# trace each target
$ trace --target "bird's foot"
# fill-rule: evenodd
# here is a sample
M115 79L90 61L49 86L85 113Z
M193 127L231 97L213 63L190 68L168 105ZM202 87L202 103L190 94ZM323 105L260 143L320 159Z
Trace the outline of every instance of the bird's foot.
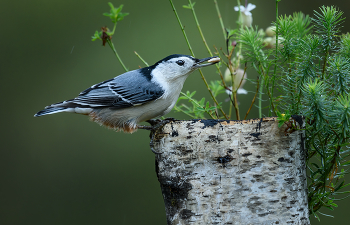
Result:
M167 123L175 121L175 119L173 118L167 118L163 120L157 119L153 119L145 121L147 122L152 126L145 126L139 125L138 128L141 129L150 130L150 140L151 138L150 145L151 151L155 154L163 154L154 150L154 138L156 135L158 130L165 126Z

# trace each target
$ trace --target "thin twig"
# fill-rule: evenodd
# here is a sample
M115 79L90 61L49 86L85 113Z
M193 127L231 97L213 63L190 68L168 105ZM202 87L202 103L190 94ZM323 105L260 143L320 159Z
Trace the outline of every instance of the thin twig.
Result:
M125 66L118 54L116 50L112 41L108 38L107 37L107 42L115 54L119 61L122 66L127 73L128 70Z
M173 10L177 19L181 29L185 38L187 44L192 55L193 57L194 55L194 53L187 37L186 33L182 24L176 10L174 5L172 1L173 0L169 0Z
M261 83L259 93L259 100L258 105L259 105L258 109L259 113L259 118L262 118L262 94L264 83L264 79L265 77L263 72L263 76L259 77L261 78ZM260 63L260 67L262 68L262 66Z
M199 32L201 36L203 42L206 47L208 52L210 56L214 56L213 55L205 39L204 35L202 31L198 20L192 3L191 0L188 0L189 4L191 7L192 13ZM219 66L218 64L215 64L216 67L218 72L219 72L220 76L223 77ZM213 98L215 103L213 104L216 106L218 106L218 104L216 100L214 95L212 95ZM223 114L224 116L225 114L223 110L222 111L221 106L219 106L220 109ZM216 114L218 119L219 117L216 109ZM228 118L225 116L227 120L228 119L231 117ZM210 90L209 90L210 92L212 91ZM233 53L233 50L232 51Z
M230 94L229 97L229 98L232 104L234 105L234 101L232 99ZM227 87L225 89L231 92L232 92L232 89L231 89Z
M138 54L135 50L134 52L139 59L148 67L149 67L149 64Z
M223 22L219 8L217 1L218 0L214 0L214 2L216 9L219 19L221 27L223 31L224 38L226 41L227 36L226 38L226 34Z
M239 108L238 103L237 96L237 92L235 92L237 91L233 92L234 102L235 102L234 106L236 114L237 121L238 120L240 120Z
M180 26L187 43L190 51L193 57L195 57L194 53L189 42L185 31L183 26L177 13L174 5L172 1L173 0L169 0L175 14ZM219 104L212 92L201 70L202 69L198 69L205 84L212 98L215 103L219 108L221 112L226 119L229 119L225 113L222 108Z
M226 84L222 73L220 69L218 71L221 79L222 81L222 83L225 89L226 89L227 85ZM215 49L217 54L218 54L221 59L221 56L216 46L214 46ZM224 63L226 65L228 64L224 61L221 62Z
M271 95L270 98L271 106L273 105L273 101L272 97L274 92L275 81L277 68L277 64L278 58L277 60L278 52L278 41L279 37L278 28L278 2L281 0L276 0L276 29L275 34L276 34L275 55L275 60L274 71L272 79ZM275 109L273 109L273 110L276 116L276 114Z
M269 88L267 88L267 90L269 97L271 100L271 105L274 115L277 116L275 106L274 108L274 104L272 100L273 100L272 97L273 97L271 93L270 92ZM262 73L264 77L268 76L266 75L264 70L262 66L261 67ZM261 107L260 103L261 104L259 101L259 111ZM259 113L260 119L261 117ZM260 94L261 96L261 93Z
M191 0L188 0L190 7L191 5L191 10L195 20L195 22L197 26L199 32L201 36L202 40L204 44L207 49L208 52L211 57L213 56L213 54L210 49L205 39L204 35L202 31L198 20L192 3ZM220 68L218 64L215 64L216 67L219 73L220 73Z
M241 120L240 119L239 107L237 97L237 92L242 83L244 79L244 76L246 72L247 68L247 63L245 63L245 66L243 74L239 84L233 94L234 98L234 102L235 102L233 105L235 108L237 120ZM233 88L232 86L232 90L233 92Z
M186 97L189 101L194 103L195 104L197 105L195 106L202 108L212 119L216 119L210 114L211 113L204 108L206 107L203 107L197 103L197 101L183 93L183 92L180 93L185 96L186 96Z
M192 118L197 119L195 117L183 110L179 107L175 105L174 108L175 110L183 113L191 117ZM183 104L182 104L182 106L187 106Z
M196 16L194 8L191 2L191 0L188 0L190 7L191 5L191 10L195 20L197 27L203 41L205 46L206 46L207 50L210 55L210 56L214 56L213 55L209 47L210 46L208 46L202 31L200 27L200 25L198 21L197 16Z
M244 75L246 74L247 66L247 61L245 64L244 73L243 74L240 82L237 89L238 91L238 89L241 85L244 79Z
M259 91L259 82L260 78L258 76L257 83L257 89L251 104L244 118L245 121L251 109L254 104L256 97Z

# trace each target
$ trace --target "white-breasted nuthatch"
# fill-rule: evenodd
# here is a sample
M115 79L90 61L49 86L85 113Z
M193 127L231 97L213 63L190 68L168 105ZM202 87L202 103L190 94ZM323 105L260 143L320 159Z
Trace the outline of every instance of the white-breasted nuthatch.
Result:
M89 115L91 120L108 127L130 133L134 132L138 128L138 123L152 119L169 113L174 106L178 98L184 83L189 74L199 68L215 64L221 60L217 57L210 57L202 59L197 59L191 56L186 55L174 54L163 59L151 66L127 72L114 78L94 85L79 94L76 98L47 106L44 110L40 111L34 115L35 117L62 112L72 112L80 114Z

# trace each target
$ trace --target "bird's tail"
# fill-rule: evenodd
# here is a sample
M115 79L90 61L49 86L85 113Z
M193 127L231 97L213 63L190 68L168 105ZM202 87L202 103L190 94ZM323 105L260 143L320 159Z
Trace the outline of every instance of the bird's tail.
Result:
M70 108L66 107L49 107L45 109L38 112L34 115L34 117L38 117L51 114L62 112L67 112L71 111Z

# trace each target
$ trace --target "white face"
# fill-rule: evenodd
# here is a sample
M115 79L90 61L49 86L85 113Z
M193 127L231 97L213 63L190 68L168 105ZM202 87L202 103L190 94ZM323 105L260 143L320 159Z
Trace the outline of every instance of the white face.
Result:
M196 59L190 56L178 56L168 59L172 55L162 60L166 61L157 62L155 67L152 71L152 81L160 85L165 89L168 88L169 90L175 87L179 88L180 93L182 86L189 74L199 68L207 66L212 65L220 61L219 57L210 57L202 59Z
M196 65L195 59L186 57L177 57L168 60L157 65L153 72L154 76L156 74L164 76L164 78L168 80L172 80L176 79L180 77L187 76L192 72L198 68L194 67L195 63Z

